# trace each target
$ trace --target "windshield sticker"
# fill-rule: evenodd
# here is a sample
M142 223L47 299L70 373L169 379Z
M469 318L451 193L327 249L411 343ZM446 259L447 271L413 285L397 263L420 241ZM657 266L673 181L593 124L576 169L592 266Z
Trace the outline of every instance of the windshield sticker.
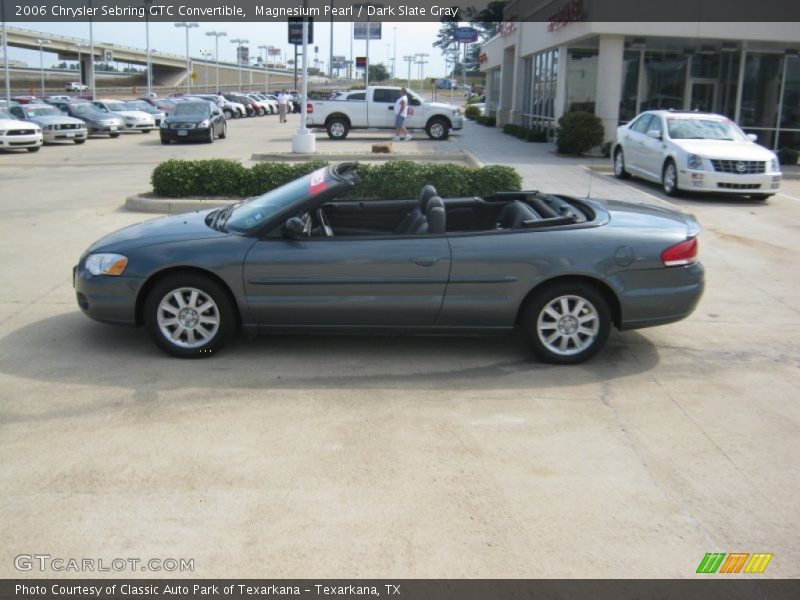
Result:
M323 192L327 189L327 184L325 180L325 173L328 167L324 167L311 173L309 184L309 195L314 196Z

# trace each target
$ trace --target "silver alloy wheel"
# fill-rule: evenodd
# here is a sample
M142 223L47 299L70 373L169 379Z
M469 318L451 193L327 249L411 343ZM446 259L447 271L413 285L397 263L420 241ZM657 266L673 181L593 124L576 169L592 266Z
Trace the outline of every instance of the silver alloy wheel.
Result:
M342 137L345 132L345 128L342 123L338 121L330 125L330 129L331 133L334 137Z
M664 189L667 193L671 193L675 189L677 180L677 174L675 165L670 161L666 166L664 172L663 181L663 185Z
M432 124L430 128L430 132L432 137L437 139L442 137L444 135L445 127L439 122L435 122L437 123Z
M575 295L564 295L552 299L541 311L537 320L537 334L541 342L547 349L555 354L563 356L571 356L583 352L593 344L599 332L600 326L599 314L593 304L585 298Z
M204 346L216 336L220 325L220 314L218 306L207 293L199 289L191 287L182 287L169 292L164 296L159 304L157 314L157 322L160 330L165 339L178 347L192 349Z
M621 176L624 172L624 161L623 154L622 150L618 150L615 155L614 166L614 172L617 177Z

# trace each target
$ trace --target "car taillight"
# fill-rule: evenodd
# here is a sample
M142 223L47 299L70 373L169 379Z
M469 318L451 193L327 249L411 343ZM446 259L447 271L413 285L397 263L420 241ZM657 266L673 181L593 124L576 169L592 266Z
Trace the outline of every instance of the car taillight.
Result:
M309 102L307 105L306 110L307 114L312 114L313 112L313 104Z
M664 250L661 254L661 259L665 267L683 266L695 263L697 259L698 247L698 243L697 238L693 237L672 246Z

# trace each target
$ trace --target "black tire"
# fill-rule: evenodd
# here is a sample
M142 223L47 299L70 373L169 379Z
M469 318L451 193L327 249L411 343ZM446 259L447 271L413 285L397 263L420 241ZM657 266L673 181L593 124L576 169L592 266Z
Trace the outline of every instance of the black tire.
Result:
M579 282L563 282L548 286L534 293L523 309L519 323L523 333L531 349L542 361L554 364L577 364L588 360L603 348L609 335L612 321L609 307L604 295L591 285ZM562 299L566 299L566 311L563 310ZM578 322L580 318L588 319L583 323ZM561 318L556 319L554 315L562 314ZM562 345L562 340L566 340L566 346ZM577 311L577 315L570 312Z
M227 123L223 123L221 133L219 134L219 138L222 139L226 139L227 137Z
M765 201L769 199L772 195L773 194L753 194L749 197L753 200L761 201Z
M163 136L161 136L161 144L165 145L169 145L171 141Z
M666 195L674 197L679 194L678 181L678 170L673 159L670 158L666 160L662 169L662 189Z
M329 119L325 126L328 137L333 140L345 140L350 130L350 122L346 119L337 117L335 118Z
M140 131L144 134L148 134L151 133L151 130L147 129L144 129Z
M235 309L226 291L208 277L190 273L169 276L155 285L146 298L144 308L144 316L145 324L157 346L170 355L181 358L201 358L209 356L217 351L232 338L237 329L237 318ZM216 318L217 326L196 322L193 329L194 345L189 341L188 330L180 325L177 316L180 312L172 294L178 294L188 305L192 297L192 289L198 293L198 301L211 299L211 306L200 312L190 313L180 318L186 319L183 324L191 324L193 319L205 317L209 319ZM176 341L171 337L167 337L166 332L179 332ZM175 325L168 324L169 314L175 314ZM205 340L197 333L202 331L209 337ZM176 311L172 313L165 308L167 304Z
M27 151L33 153L37 152L40 150L41 146L36 146L38 147L31 147L27 148Z
M110 138L117 138L122 134L118 133L111 133L110 136Z
M450 127L445 119L435 118L430 120L426 126L425 130L429 138L438 141L448 140Z
M208 131L208 136L205 141L210 144L213 143L215 138L214 129L213 125L210 125Z
M85 143L86 141L86 139L76 139L74 140L73 140L75 144L79 145Z
M626 179L630 178L630 174L625 170L624 154L622 148L617 148L614 153L613 165L615 177L619 179Z
M231 110L227 109L223 110L223 113L227 119L235 118L234 114Z

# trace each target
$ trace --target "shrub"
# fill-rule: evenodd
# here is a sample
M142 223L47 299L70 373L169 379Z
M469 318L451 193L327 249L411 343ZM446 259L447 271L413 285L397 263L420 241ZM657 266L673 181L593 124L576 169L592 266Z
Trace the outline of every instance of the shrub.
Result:
M465 110L464 116L468 119L473 120L477 120L481 115L480 109L476 106L472 105L468 105Z
M368 199L396 199L416 197L424 184L433 184L442 197L491 195L499 191L517 191L521 189L521 178L513 168L505 166L492 166L475 169L460 165L403 161L389 161L381 164L358 164L358 174L363 182L345 197L352 200ZM166 197L245 196L260 195L327 164L323 160L298 163L260 163L248 169L236 162L227 160L193 161L170 160L160 164L154 170L151 178L155 194Z
M548 141L547 136L547 131L538 127L534 128L528 128L509 123L503 126L504 133L511 135L525 141L541 143Z
M496 116L491 116L484 115L477 118L477 122L482 125L490 127L494 127L496 124Z
M559 119L559 127L557 135L557 148L559 153L578 155L582 154L603 142L604 130L601 120L595 115L589 112L577 111L566 114Z
M796 165L798 162L798 157L800 157L800 150L788 147L781 147L777 153L780 164L785 165Z

